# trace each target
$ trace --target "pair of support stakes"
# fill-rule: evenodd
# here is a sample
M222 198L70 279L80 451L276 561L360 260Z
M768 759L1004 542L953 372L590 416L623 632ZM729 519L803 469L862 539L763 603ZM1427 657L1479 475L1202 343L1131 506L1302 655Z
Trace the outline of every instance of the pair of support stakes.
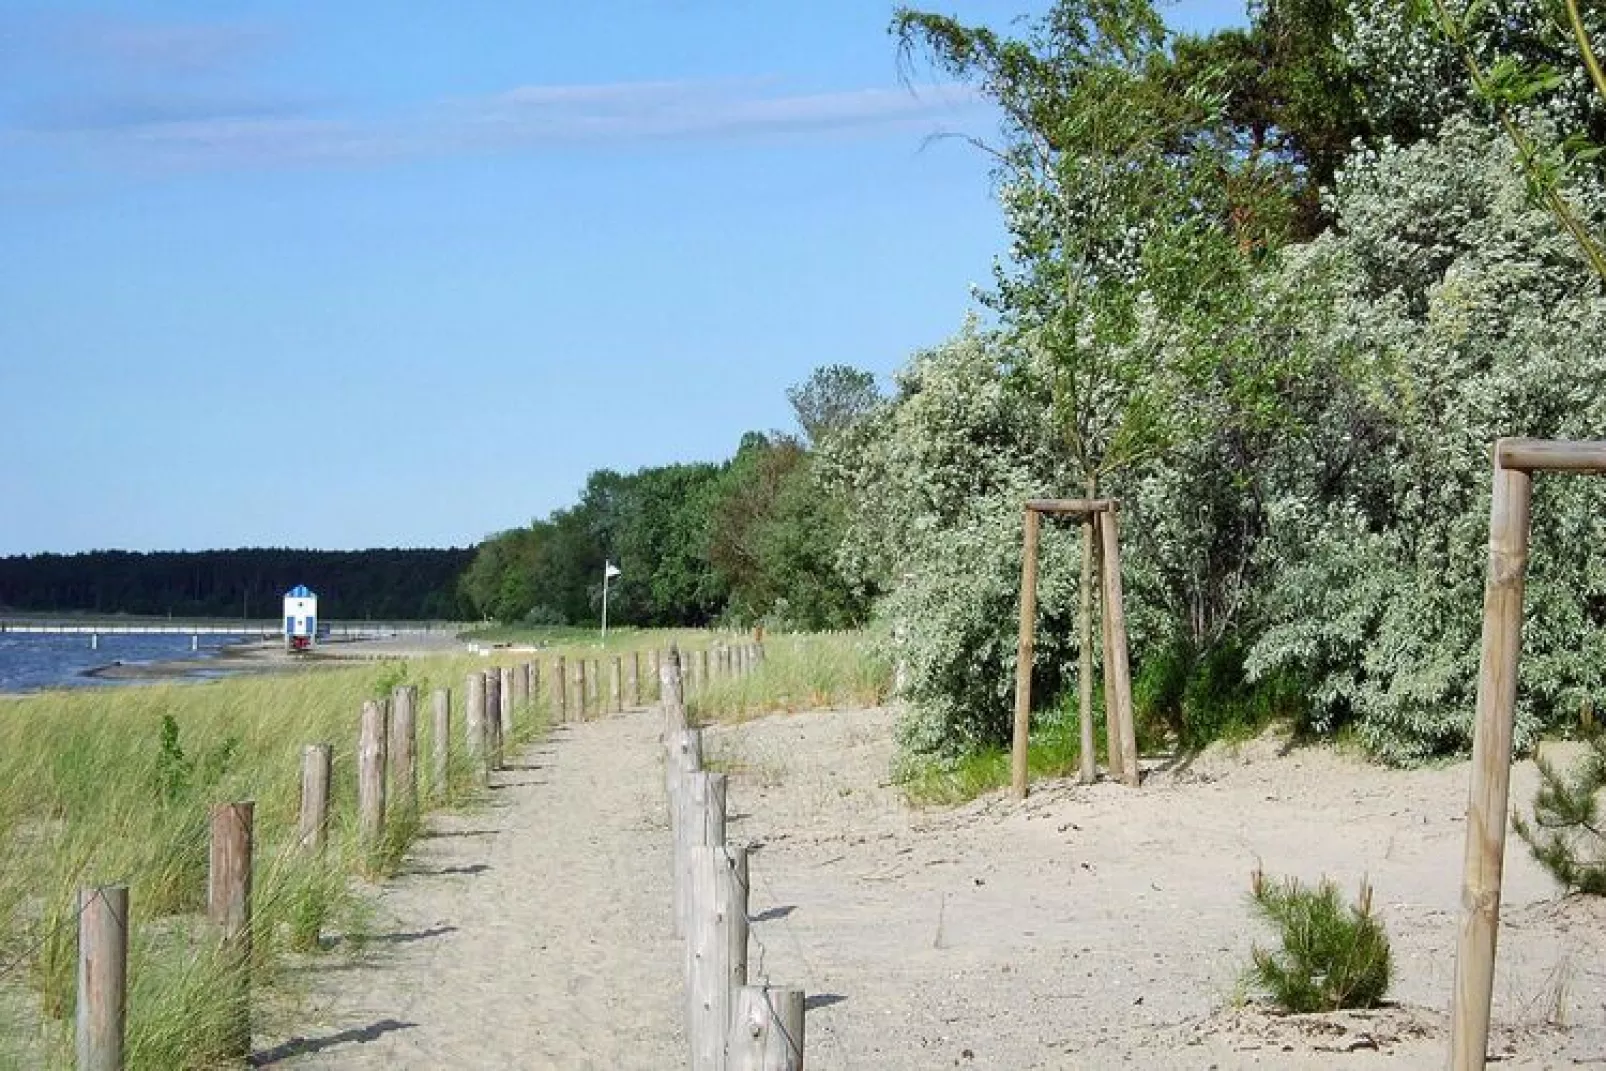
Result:
M1106 499L1032 499L1025 502L1020 615L1012 751L1012 792L1016 799L1024 799L1028 789L1028 756L1032 679L1035 644L1036 596L1040 521L1043 514L1078 517L1085 528L1084 585L1094 582L1086 565L1090 557L1098 558L1104 611L1102 615L1107 727L1108 764L1111 776L1134 788L1139 784L1139 777L1122 588L1116 502ZM1091 715L1091 636L1081 637L1081 779L1087 783L1095 778L1093 729Z
M1525 577L1530 542L1532 474L1542 472L1606 474L1606 441L1585 442L1503 439L1495 443L1487 579L1482 628L1481 652L1453 1001L1450 1067L1455 1071L1482 1071L1486 1063L1507 822L1514 716L1520 656Z

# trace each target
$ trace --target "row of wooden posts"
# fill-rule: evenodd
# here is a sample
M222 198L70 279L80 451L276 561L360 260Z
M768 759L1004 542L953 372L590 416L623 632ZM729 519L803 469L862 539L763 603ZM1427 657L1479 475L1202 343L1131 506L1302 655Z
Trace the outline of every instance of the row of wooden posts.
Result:
M84 1071L114 1071L123 1067L126 1019L129 889L119 886L86 886L79 890L76 1036L77 1066ZM255 801L216 804L211 810L207 908L208 920L217 927L227 975L236 989L228 1048L239 1057L250 1052L250 978ZM359 846L369 860L382 844L388 817L401 813L416 816L419 806L417 687L403 684L386 700L369 700L361 708L357 746ZM465 677L464 748L479 783L504 763L504 750L516 730L516 715L541 696L542 666L536 661L469 672ZM607 707L600 694L602 676L600 659L555 657L550 671L552 720L564 722L609 710L623 711L626 691L635 707L661 678L666 656L655 650L611 657ZM297 850L316 856L326 851L334 748L320 742L304 747ZM688 652L689 673L683 679L676 656L677 706L684 720L684 683L705 684L713 678L750 673L762 659L762 647L743 643ZM443 803L449 795L453 697L445 687L433 693L433 735L429 791L432 800Z
M747 846L726 840L728 788L726 774L703 769L702 729L690 727L686 716L681 657L673 647L661 665L661 704L665 721L665 784L673 843L673 930L684 942L685 1009L690 1071L799 1071L803 1068L805 997L803 989L749 983L749 864Z

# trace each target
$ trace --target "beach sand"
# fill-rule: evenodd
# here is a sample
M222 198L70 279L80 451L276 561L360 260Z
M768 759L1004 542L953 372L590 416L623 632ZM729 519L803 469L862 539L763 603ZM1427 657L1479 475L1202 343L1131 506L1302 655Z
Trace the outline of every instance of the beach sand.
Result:
M752 844L753 978L808 991L807 1066L818 1069L1279 1068L1434 1068L1444 1063L1468 766L1389 771L1324 748L1286 750L1271 738L1212 751L1179 768L1154 771L1140 792L1109 784L1041 783L1024 805L995 794L956 809L910 810L889 780L894 714L884 709L780 716L708 731L707 755L731 771L729 836ZM498 778L487 813L441 819L408 872L385 886L378 902L393 931L370 961L314 967L297 1029L304 1039L259 1038L273 1063L293 1067L660 1069L684 1066L680 945L670 938L669 834L662 802L657 713L637 712L560 729ZM1598 900L1561 897L1514 836L1509 845L1492 1048L1506 1068L1545 1068L1606 1061L1606 910ZM1271 876L1334 877L1349 894L1368 876L1395 948L1395 1005L1373 1012L1279 1018L1243 1002L1238 982L1252 943L1268 939L1246 908L1249 873L1259 862ZM1537 783L1532 762L1517 766L1512 801L1525 808Z

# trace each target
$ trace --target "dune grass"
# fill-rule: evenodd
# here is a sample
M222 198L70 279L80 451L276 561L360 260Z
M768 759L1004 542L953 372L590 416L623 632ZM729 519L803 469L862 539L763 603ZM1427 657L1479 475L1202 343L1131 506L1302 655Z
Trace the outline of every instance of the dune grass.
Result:
M311 672L213 681L54 691L0 704L0 972L0 1067L69 1065L76 968L75 892L80 885L128 884L131 904L128 1066L133 1069L216 1067L227 1032L228 994L214 936L205 923L209 807L216 802L255 800L254 937L253 986L270 993L285 982L278 968L290 953L315 952L320 932L360 936L369 917L362 876L382 876L396 868L421 827L418 817L390 812L385 841L372 856L359 851L355 831L355 747L360 705L402 683L417 685L421 788L427 790L432 746L431 691L452 688L455 736L447 799L458 804L474 800L476 782L461 743L463 677L468 671L513 658L456 657L360 664ZM323 859L308 859L295 845L302 747L320 741L335 745L329 847ZM544 705L532 704L519 714L515 743L539 733L545 721Z
M711 675L707 681L697 678L687 694L687 717L695 723L736 722L771 713L879 705L887 700L891 689L891 668L877 655L869 635L858 632L771 635L763 641L763 657L750 674ZM713 636L713 644L739 645L751 642L751 637L739 634ZM697 646L687 648L695 655Z

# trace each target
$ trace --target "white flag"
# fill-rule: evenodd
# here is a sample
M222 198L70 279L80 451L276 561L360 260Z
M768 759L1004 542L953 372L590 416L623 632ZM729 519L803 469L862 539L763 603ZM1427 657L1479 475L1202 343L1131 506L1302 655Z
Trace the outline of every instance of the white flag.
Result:
M621 570L615 566L610 562L605 562L605 578L612 578L621 575Z

